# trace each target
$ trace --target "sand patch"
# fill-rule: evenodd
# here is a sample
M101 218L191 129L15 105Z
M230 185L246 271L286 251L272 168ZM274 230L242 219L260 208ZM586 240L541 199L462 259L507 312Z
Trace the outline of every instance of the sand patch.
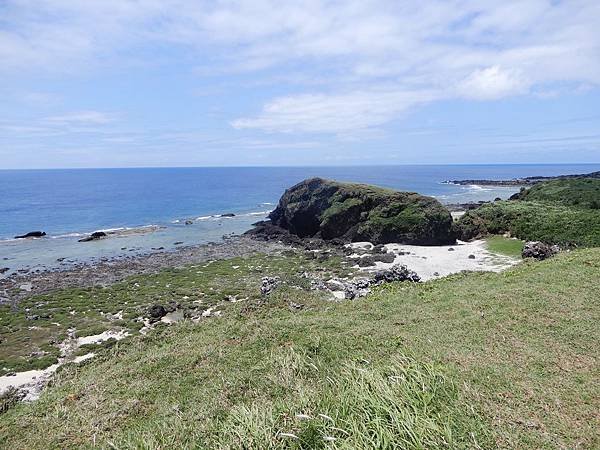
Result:
M487 249L485 240L477 240L470 242L457 241L455 245L437 246L421 246L398 244L385 244L386 249L396 255L394 261L390 263L376 262L375 266L362 269L368 272L389 268L396 264L404 265L418 274L423 281L445 276L463 271L488 271L499 272L518 263L520 259L492 253ZM351 248L363 249L369 248L368 243L350 243Z

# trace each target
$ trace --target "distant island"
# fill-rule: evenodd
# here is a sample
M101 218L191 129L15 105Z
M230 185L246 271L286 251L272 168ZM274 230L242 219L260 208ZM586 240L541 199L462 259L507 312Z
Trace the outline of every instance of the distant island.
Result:
M600 179L600 171L585 174L562 175L556 176L533 176L521 178L516 178L508 180L471 179L459 180L449 180L443 181L443 184L466 185L493 186L528 186L543 182L564 179L583 178Z

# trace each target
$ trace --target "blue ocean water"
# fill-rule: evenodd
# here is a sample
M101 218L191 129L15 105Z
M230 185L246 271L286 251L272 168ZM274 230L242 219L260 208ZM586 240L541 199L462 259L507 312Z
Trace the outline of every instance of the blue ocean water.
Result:
M344 181L362 182L434 196L446 203L506 198L516 190L512 188L486 188L442 184L443 180L480 178L489 179L503 179L526 176L583 173L600 170L600 164L590 165L575 164L571 165L437 165L345 167L162 168L128 169L34 170L0 170L0 242L0 259L8 258L32 266L49 263L59 257L76 257L84 259L100 255L111 256L127 245L144 250L157 245L172 247L174 240L184 240L187 245L218 239L225 232L242 232L272 209L285 189L306 178L316 176ZM165 226L150 238L137 237L111 244L108 240L86 245L76 243L79 234L101 229L144 226L151 224ZM48 238L32 241L12 241L13 236L35 230L48 232ZM228 220L211 216L232 212L237 216ZM188 228L182 224L187 219L194 219L194 225Z

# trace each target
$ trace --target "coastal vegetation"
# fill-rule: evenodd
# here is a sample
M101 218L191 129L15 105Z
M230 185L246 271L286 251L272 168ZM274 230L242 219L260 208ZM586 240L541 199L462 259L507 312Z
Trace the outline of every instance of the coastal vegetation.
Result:
M567 252L542 262L527 262L501 273L464 273L422 284L398 283L384 285L366 299L337 303L325 300L317 293L284 285L265 298L251 297L244 302L230 303L226 314L196 323L187 321L101 349L94 360L64 366L43 396L35 403L14 405L0 416L0 440L6 448L67 448L91 446L122 448L374 448L516 448L597 447L600 443L595 421L598 408L597 364L598 314L600 248ZM141 277L135 281L144 291L158 297L181 298L170 286L182 286L186 294L210 291L211 281L196 268ZM224 261L213 266L214 275L231 273L231 267L244 261ZM281 260L269 269L297 273L297 266ZM122 296L123 285L104 288L113 295ZM234 290L244 285L231 278L227 284Z
M423 245L440 245L454 243L451 214L437 201L433 198L410 192L401 192L363 184L343 183L316 178L303 181L287 190L281 198L277 207L269 216L272 224L282 228L299 237L317 237L329 240L337 238L347 241L368 241L375 244L396 243Z
M573 207L593 209L600 209L600 178L562 178L538 184L515 195L514 199L525 201L531 201L554 202Z
M467 212L456 223L458 239L467 240L492 234L502 234L507 233L520 239L541 241L566 247L579 246L589 247L600 246L600 210L597 206L600 202L600 179L567 178L540 183L516 195L513 200L488 203Z

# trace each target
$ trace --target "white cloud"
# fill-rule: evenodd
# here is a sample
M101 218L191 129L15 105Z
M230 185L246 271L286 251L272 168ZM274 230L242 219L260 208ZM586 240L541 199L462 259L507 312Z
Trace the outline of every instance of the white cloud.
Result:
M45 118L46 122L54 124L69 125L102 125L110 123L115 120L114 114L97 111L80 111L57 116L53 116Z
M492 100L523 93L528 89L528 84L519 72L515 70L504 70L497 66L494 66L483 69L478 69L473 72L459 84L458 92L461 96L478 100Z
M600 86L600 3L596 0L551 1L547 0L416 0L307 0L299 3L274 0L189 1L185 0L6 0L0 3L0 74L43 69L44 73L82 71L136 64L161 65L184 55L197 74L220 74L250 72L259 77L267 68L272 79L293 79L304 89L295 95L286 95L268 100L257 113L231 122L237 129L261 129L271 132L326 132L339 133L376 128L396 118L418 104L445 98L493 100L508 96L551 90L553 84ZM102 123L102 116L83 116L84 121Z
M363 131L370 128L377 127L393 119L418 104L432 101L436 95L432 92L403 92L379 90L380 91L362 91L336 95L304 95L290 96L278 98L267 104L260 115L254 118L236 120L232 124L236 129L255 128L276 132L341 133L345 135Z

